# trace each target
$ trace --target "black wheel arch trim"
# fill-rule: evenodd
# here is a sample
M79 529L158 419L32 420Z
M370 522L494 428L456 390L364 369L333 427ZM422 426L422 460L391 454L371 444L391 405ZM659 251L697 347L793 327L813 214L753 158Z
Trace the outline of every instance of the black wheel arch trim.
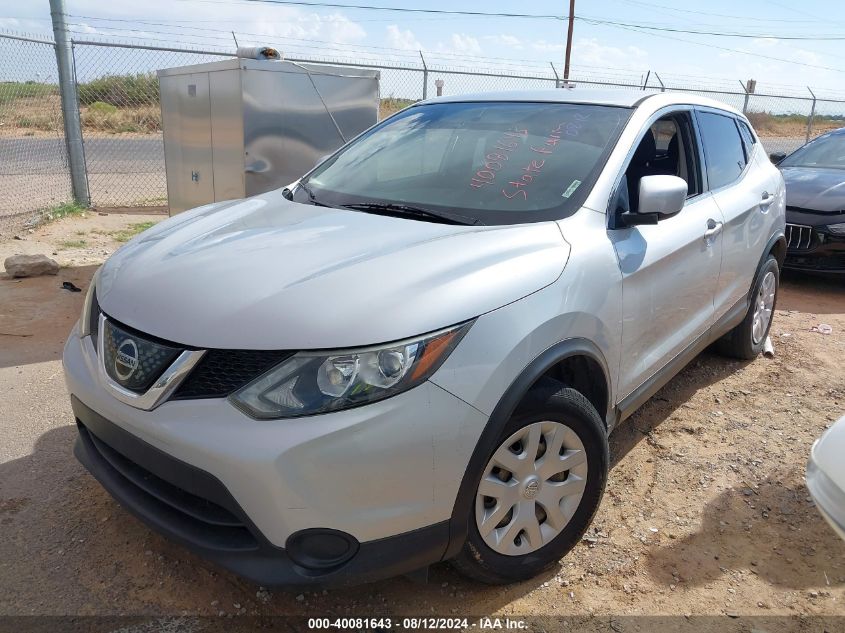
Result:
M466 540L468 532L468 510L475 494L477 474L480 473L487 455L494 447L495 443L511 416L530 389L545 373L561 361L574 356L586 356L597 362L602 370L607 387L608 395L612 394L610 375L604 355L595 343L585 338L568 338L549 347L527 365L503 394L490 416L471 456L460 485L449 523L449 542L444 559L449 559L457 555ZM598 412L607 426L611 397L608 397L608 411Z
M750 300L762 270L770 254L772 254L779 242L782 242L782 256L775 255L779 269L783 270L783 264L785 259L787 247L785 235L784 231L777 231L768 241L759 261L755 273L752 284L749 289L748 296Z

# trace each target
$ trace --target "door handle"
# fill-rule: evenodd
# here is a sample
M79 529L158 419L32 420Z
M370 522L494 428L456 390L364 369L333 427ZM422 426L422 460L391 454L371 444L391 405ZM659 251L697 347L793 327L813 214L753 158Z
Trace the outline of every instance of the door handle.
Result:
M718 222L710 218L707 223L707 228L704 233L704 238L705 242L709 243L711 239L715 238L716 236L720 234L723 228L723 222Z
M765 212L774 200L774 196L770 194L765 190L762 194L760 203L759 205L761 210Z

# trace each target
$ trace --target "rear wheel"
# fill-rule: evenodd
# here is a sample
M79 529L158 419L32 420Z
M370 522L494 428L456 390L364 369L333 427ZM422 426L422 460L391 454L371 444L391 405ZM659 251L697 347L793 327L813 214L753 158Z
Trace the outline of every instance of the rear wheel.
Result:
M736 358L747 360L757 357L762 350L770 329L775 308L779 283L779 268L774 255L769 255L761 270L751 294L752 300L745 318L740 324L718 341L717 348L722 354Z
M468 509L469 528L467 542L452 564L465 575L492 584L501 584L528 579L552 566L579 542L598 508L604 489L609 463L607 439L603 422L595 409L583 395L554 381L544 379L526 398L504 429L479 478L472 508Z

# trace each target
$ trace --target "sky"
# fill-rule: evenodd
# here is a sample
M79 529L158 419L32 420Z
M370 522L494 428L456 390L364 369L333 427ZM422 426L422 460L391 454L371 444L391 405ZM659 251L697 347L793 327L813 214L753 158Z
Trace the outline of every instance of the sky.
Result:
M336 0L341 4L366 4L395 7L533 14L559 17L531 18L427 14L278 4L245 0L147 0L139 1L65 0L74 38L140 42L158 45L187 45L212 50L233 49L232 29L241 44L270 44L293 56L418 63L421 50L430 64L458 68L497 68L503 72L550 73L550 61L562 74L568 0L535 0L531 2L440 0L401 2L397 0ZM825 96L845 96L845 3L832 0L709 0L705 3L688 0L577 0L572 55L573 77L615 79L645 77L649 71L675 83L738 89L740 80L757 79L758 90L800 92L807 86ZM0 30L51 36L51 26L48 0L0 0ZM709 32L692 34L676 30ZM744 37L715 35L728 33Z

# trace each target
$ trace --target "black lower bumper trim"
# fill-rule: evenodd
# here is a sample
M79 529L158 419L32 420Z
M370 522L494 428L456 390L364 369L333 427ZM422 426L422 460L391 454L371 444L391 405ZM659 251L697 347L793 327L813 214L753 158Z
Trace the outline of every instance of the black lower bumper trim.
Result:
M209 473L168 455L109 421L72 396L72 406L80 430L74 449L77 458L119 503L153 529L182 544L201 556L257 583L267 586L338 586L372 581L411 572L441 560L448 544L449 525L447 521L402 534L360 544L352 557L331 568L307 568L294 562L283 548L273 545L264 537L220 481Z

